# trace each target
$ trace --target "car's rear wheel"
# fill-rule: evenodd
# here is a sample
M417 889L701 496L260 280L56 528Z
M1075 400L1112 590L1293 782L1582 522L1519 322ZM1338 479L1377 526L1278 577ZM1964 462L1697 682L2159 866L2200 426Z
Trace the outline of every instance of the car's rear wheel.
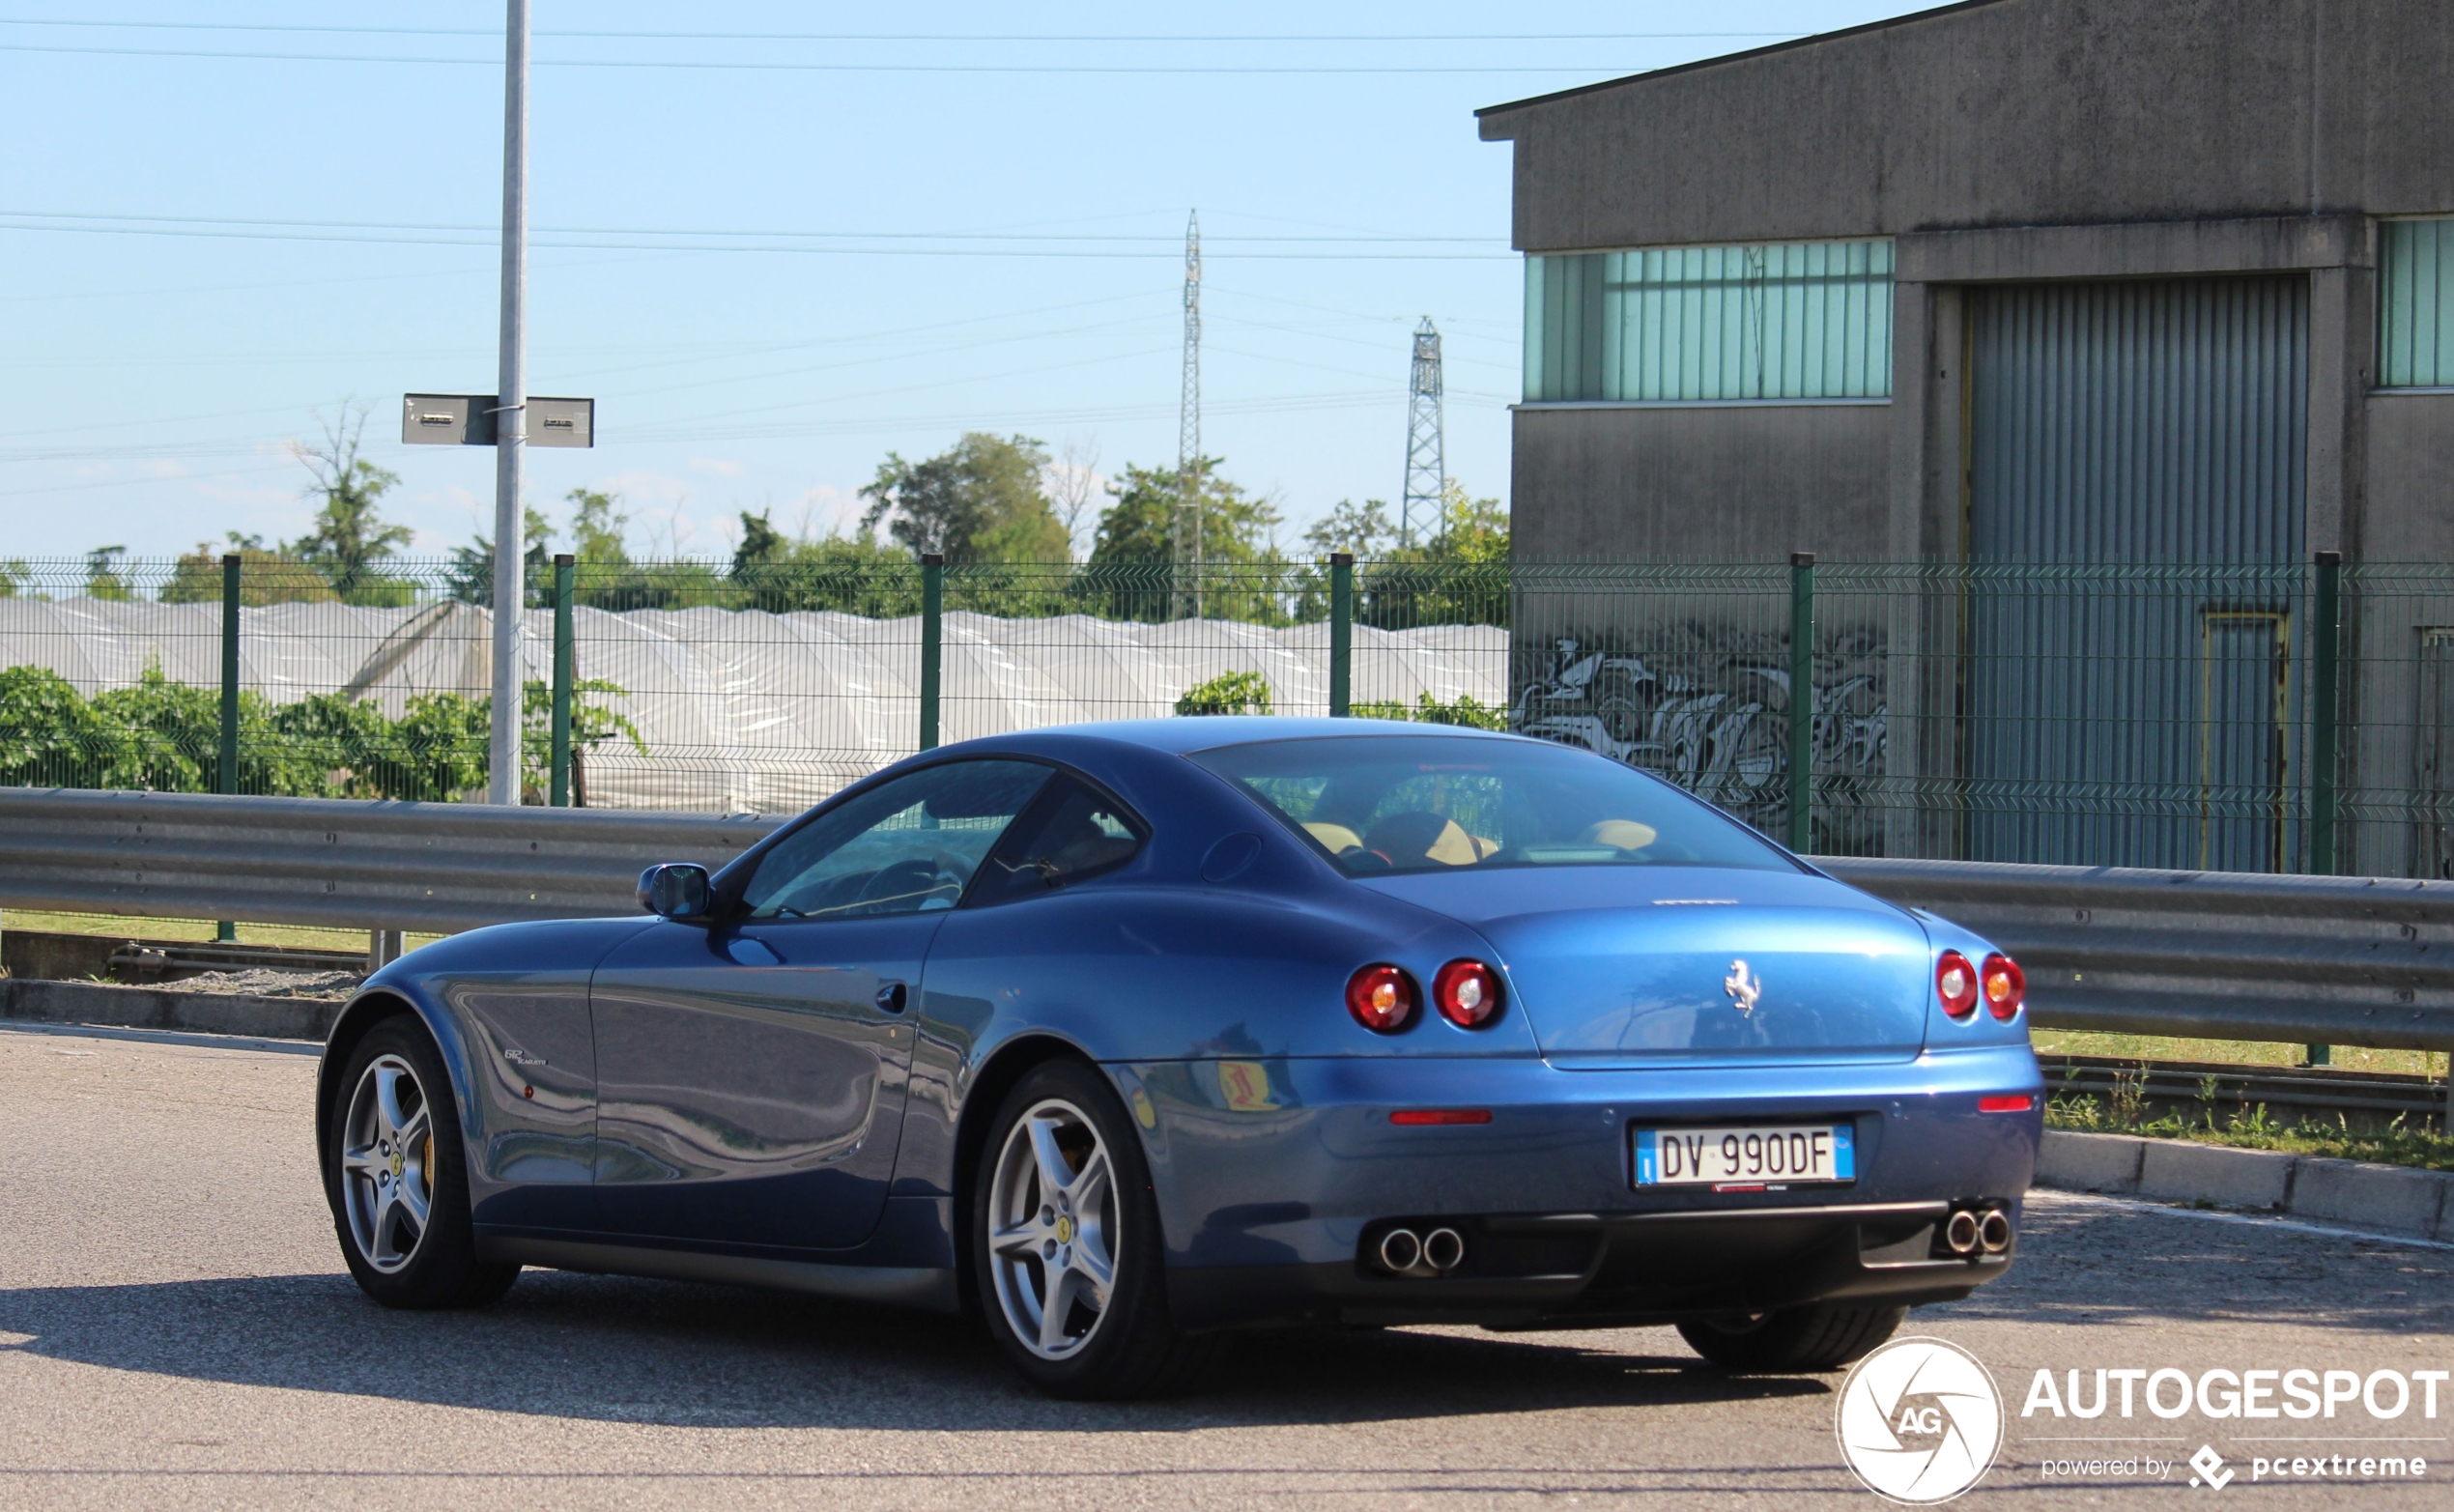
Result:
M446 1073L431 1039L414 1019L403 1014L372 1027L351 1054L328 1117L334 1122L325 1139L327 1187L344 1257L360 1289L380 1303L404 1309L481 1306L499 1298L518 1277L519 1266L480 1263L476 1253L468 1189L465 1152Z
M1083 1399L1123 1399L1178 1393L1197 1387L1225 1357L1224 1338L1187 1334L1175 1327L1166 1302L1163 1250L1148 1167L1122 1105L1098 1071L1076 1062L1051 1062L1034 1070L1010 1093L995 1117L972 1196L971 1249L982 1307L992 1335L1030 1382L1054 1395Z
M1726 1369L1749 1372L1825 1371L1850 1363L1889 1338L1906 1316L1906 1307L1805 1306L1753 1315L1724 1315L1681 1321L1677 1327L1684 1339L1705 1359Z

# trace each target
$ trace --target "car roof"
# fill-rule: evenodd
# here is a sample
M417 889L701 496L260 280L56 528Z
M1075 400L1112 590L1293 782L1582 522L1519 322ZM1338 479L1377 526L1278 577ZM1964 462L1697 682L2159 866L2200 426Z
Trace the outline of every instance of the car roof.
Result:
M1389 720L1352 718L1309 718L1261 715L1183 717L1103 722L1050 727L965 743L1024 751L1040 748L1054 756L1056 744L1085 741L1129 746L1166 754L1180 754L1262 742L1364 735L1403 735L1511 740L1525 738L1460 727Z

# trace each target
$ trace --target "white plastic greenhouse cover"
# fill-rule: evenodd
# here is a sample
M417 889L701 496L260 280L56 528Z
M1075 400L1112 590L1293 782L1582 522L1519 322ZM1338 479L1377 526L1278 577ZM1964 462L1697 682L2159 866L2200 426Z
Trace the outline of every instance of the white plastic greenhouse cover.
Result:
M617 739L588 754L585 783L590 806L777 813L796 812L917 747L921 619L709 609L575 613L577 675L624 690L604 700L634 723L648 750L644 757ZM1261 672L1281 715L1327 713L1328 625L1271 628L1228 621L1121 622L1078 615L1014 621L957 612L944 615L940 739L947 743L1023 728L1097 720L1169 716L1184 690L1230 671ZM242 686L280 702L336 690L366 698L397 717L413 694L447 691L483 699L490 686L489 613L463 603L388 610L320 603L241 610ZM0 667L34 665L58 672L86 696L135 682L151 663L175 682L219 685L219 606L76 600L0 599ZM1439 626L1402 632L1354 627L1354 701L1474 700L1495 709L1506 701L1507 632L1492 626ZM524 616L526 678L551 677L552 614L536 610Z

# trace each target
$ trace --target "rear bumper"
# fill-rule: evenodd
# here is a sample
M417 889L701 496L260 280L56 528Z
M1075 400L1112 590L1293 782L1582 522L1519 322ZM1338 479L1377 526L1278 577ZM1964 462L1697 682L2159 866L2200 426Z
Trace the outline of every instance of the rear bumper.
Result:
M1108 1068L1143 1127L1168 1250L1170 1299L1185 1327L1208 1327L1301 1321L1374 1323L1444 1320L1512 1326L1605 1319L1650 1320L1825 1301L1919 1302L1956 1298L2007 1270L2011 1254L1978 1261L1935 1257L1934 1232L1953 1205L1997 1204L2015 1221L2041 1134L2042 1081L2024 1044L1886 1064L1560 1071L1537 1060L1347 1059L1168 1062ZM1858 1178L1846 1184L1726 1192L1633 1184L1631 1130L1684 1122L1829 1122L1855 1126ZM1394 1277L1365 1261L1365 1246L1393 1222L1448 1224L1467 1236L1469 1261L1447 1276ZM1394 1126L1392 1111L1466 1107L1489 1112L1485 1125ZM2030 1093L2026 1113L1982 1114L1981 1096Z
M1468 1322L1498 1327L1632 1326L1715 1313L1751 1313L1815 1302L1900 1306L1955 1299L2007 1271L2014 1252L1967 1260L1931 1258L1932 1237L1949 1205L1936 1203L1826 1206L1717 1212L1511 1215L1455 1220L1468 1239L1468 1261L1454 1275L1420 1279L1386 1275L1355 1262L1269 1267L1186 1268L1170 1271L1170 1301L1180 1323L1194 1328L1291 1323L1367 1325ZM1508 1261L1539 1254L1564 1268L1508 1274Z

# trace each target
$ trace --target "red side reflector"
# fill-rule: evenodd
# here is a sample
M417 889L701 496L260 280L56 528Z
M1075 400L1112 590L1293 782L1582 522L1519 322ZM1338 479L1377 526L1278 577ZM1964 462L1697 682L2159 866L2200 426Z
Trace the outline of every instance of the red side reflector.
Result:
M1980 1097L1979 1111L1984 1114L2022 1113L2030 1111L2036 1105L2033 1095L1991 1095Z
M1487 1125L1492 1122L1492 1115L1489 1109L1405 1109L1392 1111L1389 1116L1391 1124L1412 1127L1434 1126Z

